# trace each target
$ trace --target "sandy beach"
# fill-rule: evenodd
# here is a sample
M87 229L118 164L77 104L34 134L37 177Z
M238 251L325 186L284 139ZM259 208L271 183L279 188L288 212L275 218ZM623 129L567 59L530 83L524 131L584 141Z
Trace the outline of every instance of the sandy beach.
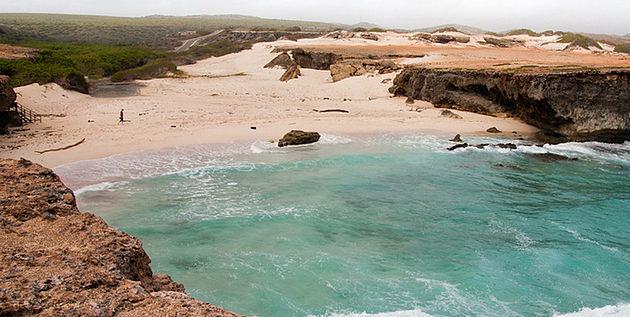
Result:
M418 101L410 105L402 97L392 97L388 90L396 73L363 75L333 82L329 71L302 69L302 76L288 82L278 81L285 70L262 68L276 56L274 49L284 50L300 47L313 51L328 52L350 56L401 56L392 60L401 65L421 65L428 68L506 68L558 66L609 68L630 66L630 60L626 55L599 51L562 51L561 43L551 44L557 37L515 36L524 45L507 49L479 45L476 38L467 44L456 43L440 44L413 41L408 34L390 32L378 35L379 40L318 38L255 44L252 49L179 67L186 75L182 78L169 78L140 81L130 84L139 87L136 93L122 97L96 97L65 90L56 84L32 85L16 88L19 103L43 115L43 120L0 140L2 157L15 158L23 157L48 166L54 167L72 162L137 151L160 149L184 145L265 141L275 142L291 129L306 130L342 136L361 134L398 133L443 135L451 137L456 134L484 134L487 128L496 127L507 136L527 137L537 129L515 119L494 117L459 111L452 111L463 118L457 119L441 116L442 109L438 109L428 102ZM84 139L82 144L67 150L42 154L36 152L75 144ZM350 113L321 113L316 110L343 109ZM117 124L121 108L125 113L125 124Z
M359 76L333 83L328 71L303 69L300 79L284 82L277 80L285 70L263 68L275 55L271 43L258 43L250 50L217 58L211 58L192 65L180 67L190 77L158 79L138 82L142 85L138 96L114 98L97 98L66 90L54 84L39 85L35 84L17 88L19 103L43 115L42 122L27 126L25 130L2 139L2 156L13 158L23 157L51 167L82 160L99 158L122 153L194 144L246 142L264 140L276 141L293 128L338 135L381 133L423 133L451 135L458 134L479 134L494 126L510 135L515 131L522 135L534 132L535 128L513 119L499 118L455 111L462 119L442 118L441 111L425 101L407 105L404 98L392 98L388 91L395 74ZM41 154L34 152L73 144L83 139L84 143L68 150ZM313 110L344 109L350 113L319 113ZM118 115L122 108L125 112L126 123L118 125Z

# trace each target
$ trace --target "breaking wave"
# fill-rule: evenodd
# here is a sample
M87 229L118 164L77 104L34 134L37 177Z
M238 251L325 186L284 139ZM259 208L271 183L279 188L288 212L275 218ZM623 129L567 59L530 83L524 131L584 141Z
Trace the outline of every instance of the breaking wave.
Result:
M610 305L598 308L591 308L585 307L576 312L563 314L556 313L552 317L625 317L630 316L630 304L624 303L616 305Z

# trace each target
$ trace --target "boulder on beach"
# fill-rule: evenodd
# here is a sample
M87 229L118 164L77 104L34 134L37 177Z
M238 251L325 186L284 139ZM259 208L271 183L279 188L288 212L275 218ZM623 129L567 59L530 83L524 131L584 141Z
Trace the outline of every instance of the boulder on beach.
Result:
M492 128L487 129L486 132L491 133L500 133L502 132L495 127L490 127Z
M292 79L295 79L301 76L300 66L296 63L292 63L288 68L285 73L281 76L280 81L286 82Z
M283 138L279 140L278 145L279 147L283 147L292 145L296 145L309 144L317 142L321 137L320 133L314 132L307 132L299 130L293 130L286 134L285 134Z
M280 67L284 69L288 69L291 65L293 62L290 55L286 52L283 52L277 56L263 67L266 68L271 68Z
M442 110L441 112L441 116L443 117L455 119L464 119L461 116L456 114L449 110Z

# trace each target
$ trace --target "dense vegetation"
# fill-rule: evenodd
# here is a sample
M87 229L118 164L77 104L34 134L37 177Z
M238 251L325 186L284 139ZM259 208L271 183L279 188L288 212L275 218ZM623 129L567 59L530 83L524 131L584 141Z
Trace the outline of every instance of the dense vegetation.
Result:
M538 37L542 35L530 29L515 29L517 30L513 30L507 33L508 36L521 35L528 35L534 37Z
M0 14L0 26L5 33L0 32L0 41L9 42L18 42L30 39L76 43L92 43L114 45L136 45L167 49L174 47L184 38L197 36L221 29L266 30L287 30L318 31L335 29L344 25L302 21L279 20L235 15L178 17L160 16L153 16L138 18L52 14Z
M41 83L64 81L70 74L79 74L93 78L99 78L112 75L119 71L144 65L151 60L165 56L165 54L154 50L133 47L100 45L96 44L72 44L53 42L24 42L19 45L35 48L39 50L37 56L30 60L6 60L0 59L0 74L11 76L11 86L18 86L36 82Z
M616 45L614 51L619 53L623 53L630 54L630 44L619 44L621 45Z
M601 49L603 49L598 42L586 36L580 34L574 33L564 33L557 42L564 43L570 43L570 46L574 46L581 47L587 49L590 47L595 47Z

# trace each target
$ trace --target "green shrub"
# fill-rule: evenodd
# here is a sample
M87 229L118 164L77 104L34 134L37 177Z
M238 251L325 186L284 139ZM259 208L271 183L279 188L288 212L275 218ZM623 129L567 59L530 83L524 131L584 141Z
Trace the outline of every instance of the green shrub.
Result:
M508 36L521 35L528 35L534 37L538 37L542 35L538 33L537 33L532 30L528 29L515 29L517 30L513 30L507 33Z
M614 51L619 53L623 53L630 54L630 44L619 44L621 45L616 45Z
M387 30L381 28L375 27L376 28L372 28L367 31L372 32L380 33L387 32Z
M189 57L196 60L212 57L218 57L230 54L239 52L243 50L250 49L254 43L249 42L239 43L227 40L221 40L205 46L198 46L192 47L189 51L179 54L179 57Z
M503 37L504 35L505 34L501 34L496 32L487 32L484 34L498 37Z
M454 27L443 27L445 28L440 28L435 30L432 32L431 33L451 32L460 32Z
M557 42L564 43L570 43L569 47L570 46L577 46L582 48L589 49L589 47L595 47L601 49L603 49L598 42L590 38L580 34L574 33L564 33Z
M26 42L19 45L39 49L37 56L31 60L0 60L0 74L11 76L11 85L15 87L33 83L66 82L70 74L73 80L83 76L98 78L111 75L122 70L141 66L153 59L164 56L164 53L148 49L119 46L84 44L72 44L52 42Z
M292 26L294 27L290 27L286 28L286 31L289 32L301 32L302 30L302 28L298 26Z
M111 76L110 80L113 82L118 82L134 80L148 80L148 79L164 77L168 75L168 73L178 73L177 66L172 62L165 60L158 60L149 62L145 65L135 68L120 71Z
M366 32L369 31L365 28L361 27L357 27L351 30L354 32Z

